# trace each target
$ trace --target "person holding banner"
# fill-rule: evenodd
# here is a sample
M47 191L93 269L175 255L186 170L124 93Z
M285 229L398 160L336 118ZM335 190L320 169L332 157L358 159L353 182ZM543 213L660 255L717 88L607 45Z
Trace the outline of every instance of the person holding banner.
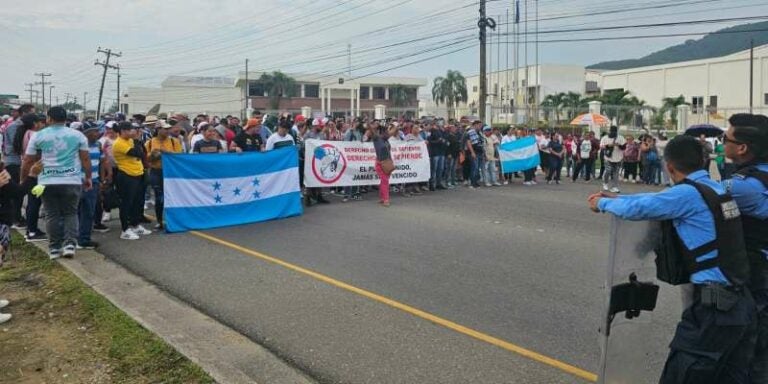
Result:
M386 207L390 207L389 186L389 177L394 169L394 165L391 156L390 145L387 139L387 134L380 135L372 124L368 133L372 139L376 153L375 170L380 180L379 189L380 204ZM396 128L392 127L389 132L392 134L396 133Z

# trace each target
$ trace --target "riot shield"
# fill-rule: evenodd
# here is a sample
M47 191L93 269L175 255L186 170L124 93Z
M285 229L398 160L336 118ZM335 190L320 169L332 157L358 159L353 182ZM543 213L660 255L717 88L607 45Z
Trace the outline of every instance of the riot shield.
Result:
M669 317L671 306L668 299L659 304L657 299L662 286L668 291L672 289L670 285L665 286L656 279L655 255L654 248L660 238L659 223L646 221L626 221L613 217L611 229L610 247L605 290L605 298L600 329L601 360L598 372L599 383L608 384L635 384L656 382L660 376L667 349L669 333L675 325ZM656 307L663 304L664 314L660 314Z

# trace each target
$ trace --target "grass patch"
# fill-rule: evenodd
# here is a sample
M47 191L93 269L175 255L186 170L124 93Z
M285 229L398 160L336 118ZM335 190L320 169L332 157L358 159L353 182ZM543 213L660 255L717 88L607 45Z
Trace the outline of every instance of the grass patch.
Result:
M50 261L45 254L33 246L26 244L20 236L14 234L8 262L0 271L0 296L12 300L9 310L15 318L0 327L0 382L34 382L63 383L84 382L107 383L211 383L215 382L205 372L152 333L145 329L57 263Z

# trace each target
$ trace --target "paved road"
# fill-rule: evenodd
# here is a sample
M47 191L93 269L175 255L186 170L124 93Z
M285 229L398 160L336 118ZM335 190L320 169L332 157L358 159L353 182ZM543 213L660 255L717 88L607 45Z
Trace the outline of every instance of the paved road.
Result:
M406 199L394 199L392 208L379 207L373 194L366 195L368 201L310 207L302 217L204 232L209 235L319 273L594 373L600 356L597 340L609 225L609 216L593 214L587 209L585 199L598 185L567 184L526 187L516 185L471 191L463 188ZM260 343L322 383L563 383L586 382L571 374L435 324L392 307L191 234L151 236L138 242L117 241L115 232L99 237L107 256ZM647 340L658 347L658 354L649 357L652 365L662 363L677 314L663 310L674 306L675 293L662 291L659 314L669 326ZM633 184L624 188L627 192L648 190Z

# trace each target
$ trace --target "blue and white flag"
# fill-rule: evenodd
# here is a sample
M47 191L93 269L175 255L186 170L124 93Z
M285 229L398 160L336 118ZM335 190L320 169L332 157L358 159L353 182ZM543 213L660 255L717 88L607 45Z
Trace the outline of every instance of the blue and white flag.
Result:
M517 140L501 144L499 147L499 155L503 173L508 173L528 170L536 168L540 163L540 158L535 137L529 136Z
M303 213L299 182L298 155L294 147L261 153L219 154L165 154L162 158L164 178L164 196L166 229L169 233L245 224L299 215Z

